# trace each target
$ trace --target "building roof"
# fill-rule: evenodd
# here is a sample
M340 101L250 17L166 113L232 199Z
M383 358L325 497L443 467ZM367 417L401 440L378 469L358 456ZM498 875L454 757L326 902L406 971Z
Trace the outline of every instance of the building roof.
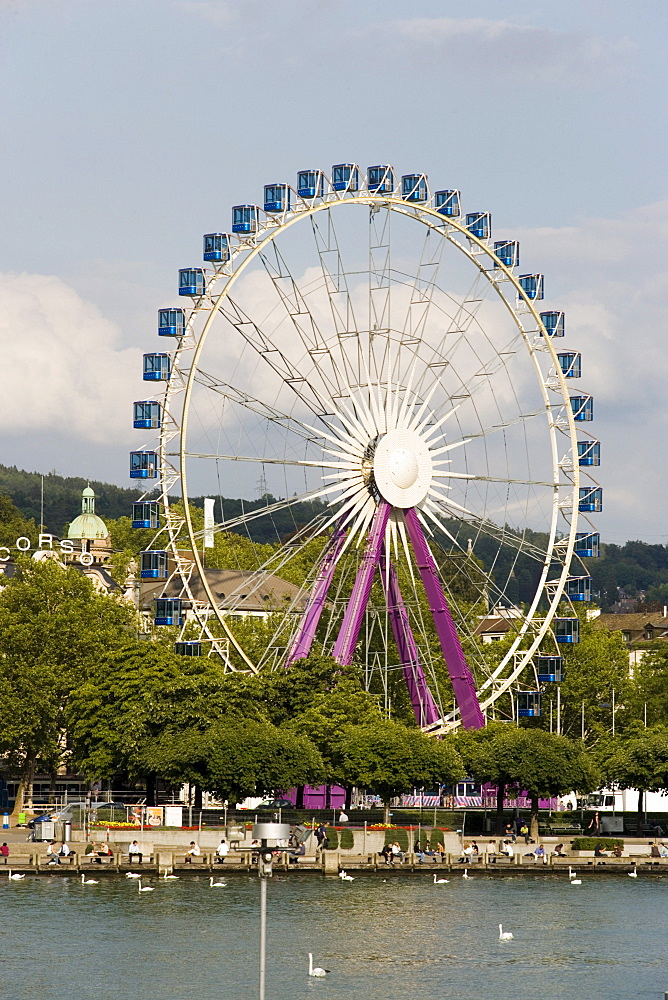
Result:
M602 613L596 618L592 620L592 626L599 629L627 631L642 631L649 626L655 629L668 629L668 618L661 613L644 612L636 612L632 613Z
M474 635L495 634L505 634L511 631L517 631L516 624L518 618L510 618L506 616L492 616L481 619L474 629Z
M237 610L241 613L273 612L282 609L303 610L307 601L307 594L301 594L298 587L270 573L221 569L205 569L206 579L220 609ZM178 578L172 578L164 588L162 584L142 585L141 602L144 607L156 596L179 597L183 586ZM195 600L208 603L209 599L200 578L194 574L189 584Z

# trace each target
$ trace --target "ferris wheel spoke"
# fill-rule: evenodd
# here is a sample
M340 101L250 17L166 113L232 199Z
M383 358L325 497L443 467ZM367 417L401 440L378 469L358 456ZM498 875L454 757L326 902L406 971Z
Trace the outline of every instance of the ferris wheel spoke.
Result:
M314 460L289 459L273 457L249 456L244 456L236 454L208 453L184 452L185 457L212 460L223 460L237 462L244 462L260 464L270 464L308 468L329 469L345 469L350 468L350 463L340 462L334 462L323 460L318 461ZM179 456L180 452L167 452L171 456Z
M222 302L218 302L217 309L238 332L244 340L282 381L308 409L315 417L321 420L333 416L331 399L323 397L321 392L312 385L302 372L273 341L268 332L263 331L254 320L246 314L242 307L229 296Z
M487 519L478 516L467 510L468 517L464 520L459 512L454 515L455 519L466 525L476 529L481 533L511 548L517 549L519 553L526 555L543 564L549 553L532 542L527 542L517 535ZM446 508L452 502L448 500L439 501L434 505L452 518L453 516Z
M322 491L318 490L297 495L260 507L224 521L214 524L213 529L204 529L192 532L195 538L200 539L206 535L207 531L222 532L228 532L261 518L267 518L274 514L288 509L299 504L311 502L319 497ZM324 524L325 515L324 510L321 518Z
M193 381L231 401L242 406L249 411L267 420L283 427L307 441L313 441L313 430L295 417L287 414L215 377L203 371L198 369Z

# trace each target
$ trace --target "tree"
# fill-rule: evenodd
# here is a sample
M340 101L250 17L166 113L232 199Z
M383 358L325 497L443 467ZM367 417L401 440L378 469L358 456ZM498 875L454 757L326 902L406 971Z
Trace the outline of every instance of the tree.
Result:
M561 686L562 732L573 739L581 735L583 702L585 707L585 718L588 732L600 735L607 732L611 727L613 690L617 706L626 704L631 692L628 664L628 653L624 645L620 632L609 632L603 629L595 629L589 621L581 618L580 625L581 641L568 649L565 654L564 680Z
M589 791L598 786L599 775L594 762L581 743L563 736L536 729L525 729L506 724L493 724L482 731L462 733L458 737L457 744L469 773L479 780L497 784L497 832L502 832L503 800L507 786L514 786L527 792L531 799L531 837L538 838L538 798L561 795L574 790Z
M373 723L347 727L340 737L341 769L345 783L364 787L380 795L385 807L385 821L389 823L389 805L391 797L410 791L417 786L451 783L465 776L461 759L450 741L428 737L416 728L409 728L388 720Z
M321 782L324 778L323 762L315 746L306 738L266 722L238 720L228 723L217 723L203 732L188 730L175 735L167 733L148 743L141 754L146 769L157 772L173 783L187 781L214 792L222 798L237 801L247 795L287 789L293 786Z
M597 749L597 755L606 784L623 789L638 788L637 827L638 836L642 835L643 817L643 800L645 791L668 791L668 729L658 727L651 730L644 730L628 736L611 739Z
M0 595L0 684L3 694L0 704L0 752L8 753L21 778L14 811L23 809L24 794L31 781L37 761L54 774L62 754L67 705L73 688L91 674L101 655L125 642L128 632L136 627L136 613L132 607L115 598L97 593L91 581L74 567L64 568L54 560L35 561L25 557L17 562L17 571Z

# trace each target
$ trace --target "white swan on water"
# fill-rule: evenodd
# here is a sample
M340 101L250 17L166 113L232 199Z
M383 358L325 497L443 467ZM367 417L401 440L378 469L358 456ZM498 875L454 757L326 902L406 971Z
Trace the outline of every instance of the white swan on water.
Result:
M129 879L140 879L141 877L142 876L138 873L134 873L130 872L125 874L125 877Z
M633 871L627 873L628 876L633 878L637 878L638 877L636 864L634 863Z
M214 877L212 875L210 878L210 887L226 887L226 883L222 881L214 881Z
M98 880L88 879L87 880L84 874L82 874L81 877L81 883L85 885L89 885L93 884L94 885L99 884Z
M464 879L468 879L472 878L472 877L468 875L468 871L469 870L465 869L462 876Z
M354 877L349 875L343 870L339 873L339 877L341 880L348 881L354 881Z
M572 869L570 865L568 870L569 877L569 881L571 885L582 885L582 880L575 877L576 873Z
M163 876L163 880L179 880L179 877L165 872Z
M12 870L10 868L8 875L9 875L9 879L12 880L16 881L21 880L25 878L25 874L12 874Z
M504 932L501 923L497 926L499 926L499 941L508 941L513 940L514 936L513 936L512 932Z
M309 976L318 977L325 977L328 973L330 971L320 967L314 967L313 964L312 953L309 953Z
M433 879L433 883L436 884L445 884L449 882L449 880L442 878L437 878L435 874L434 873Z
M155 891L153 887L146 886L142 887L141 881L141 877L137 883L138 885L138 889L139 893Z

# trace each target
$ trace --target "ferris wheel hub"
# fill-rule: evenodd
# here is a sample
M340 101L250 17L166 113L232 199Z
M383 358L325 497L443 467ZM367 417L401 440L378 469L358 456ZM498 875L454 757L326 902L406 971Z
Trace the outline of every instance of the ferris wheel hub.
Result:
M374 457L374 478L377 489L383 498L394 506L404 509L418 505L425 499L432 481L432 459L428 447L418 432L402 428L395 428L382 436L376 447Z

